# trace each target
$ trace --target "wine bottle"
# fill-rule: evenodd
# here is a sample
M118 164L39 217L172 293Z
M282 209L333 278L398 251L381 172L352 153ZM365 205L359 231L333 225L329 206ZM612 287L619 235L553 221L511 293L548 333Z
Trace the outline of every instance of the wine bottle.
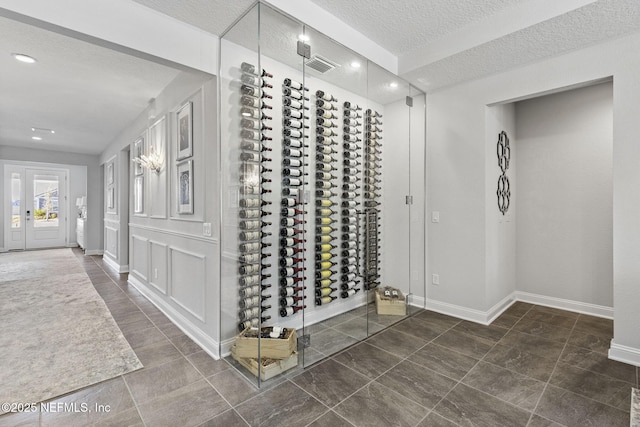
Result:
M246 95L252 96L258 98L273 98L272 96L265 92L261 92L258 87L249 85L244 83L241 87L241 92Z
M243 83L255 86L273 88L273 86L265 81L263 77L273 77L267 73L259 77L255 73L251 72L246 72L242 74L240 79ZM264 74L264 69L263 72Z
M321 181L316 181L316 188L325 189L337 188L337 184L335 184L329 181L325 181L319 180Z
M357 252L356 249L349 249L347 250L343 250L342 252L342 256L345 257L357 256Z
M372 199L381 197L381 195L377 193L371 192L365 192L364 195L364 197L368 199Z
M299 257L281 257L279 262L281 267L290 267L296 264L297 264L301 263L305 261L305 258Z
M352 249L357 247L357 245L356 241L352 241L351 240L347 241L343 241L341 246L342 246L343 249Z
M325 110L333 110L337 111L339 109L333 103L319 99L317 100L316 101L316 106Z
M271 222L262 221L258 220L242 220L239 224L240 229L245 230L256 230L261 228L262 227L268 226L272 224Z
M262 209L241 209L239 212L239 217L245 219L253 219L263 217L271 214L270 212L261 210Z
M321 108L317 108L319 109L316 109L316 113L317 117L321 117L325 119L338 119L338 116L330 110L326 110Z
M298 282L306 280L306 277L283 277L280 279L280 283L281 287L289 287L293 286Z
M261 187L250 186L244 185L246 186L241 186L239 189L240 194L247 195L258 195L263 194L270 193L273 191L272 190Z
M296 254L303 252L304 252L304 248L283 247L280 251L280 255L283 257L291 257Z
M340 294L342 298L347 298L356 294L356 293L360 290L356 288L352 288L341 292L341 294Z
M281 236L286 237L291 237L297 235L306 233L306 230L302 229L295 228L289 227L283 227L285 228L281 228L280 232Z
M283 83L286 87L290 87L294 89L299 91L303 90L308 91L309 89L303 85L303 84L296 81L294 81L288 78L285 78Z
M357 269L356 265L344 265L341 269L341 273L343 274L354 273L358 270Z
M381 118L383 117L382 114L381 114L376 111L369 109L367 109L366 112L369 116L374 117Z
M327 304L331 302L336 299L337 299L337 297L328 295L330 296L318 297L315 300L316 305L320 305Z
M273 234L269 232L257 231L244 231L240 233L239 234L239 239L242 241L246 241L259 240L265 237L272 235Z
M293 246L299 244L305 243L306 241L307 240L290 237L283 237L280 242L281 246Z
M284 158L283 160L283 164L284 166L297 167L307 166L307 165L303 163L301 159L291 158Z
M266 135L259 131L246 129L241 130L241 135L243 138L250 139L260 141L272 140L272 138Z
M283 276L293 276L297 274L302 271L306 270L306 268L304 267L284 267L280 269L280 275Z
M357 234L355 233L346 233L342 235L342 239L348 241L355 241L357 238Z
M343 177L343 181L347 183L354 183L359 181L359 179L357 176L353 175L344 175Z
M341 290L343 290L343 291L355 288L358 284L358 282L354 281L350 281L346 282L343 282L340 286Z
M334 202L329 199L317 199L316 202L316 206L319 207L330 207L334 205Z
M343 103L344 108L346 109L359 111L362 110L362 107L357 104L346 101L346 102Z
M260 322L267 322L270 318L271 320L271 316L267 315L268 316L263 316L259 318L254 318L238 323L239 331L243 331L248 328L256 328L259 326Z
M281 308L280 311L280 315L281 317L285 317L290 316L307 307L303 305L304 306L290 306L285 308Z
M326 270L338 264L331 261L317 261L315 264L315 268L318 270Z
M304 104L294 99L288 98L284 98L283 101L284 106L289 107L293 109L302 110L304 109L308 110L308 107L304 106Z
M332 242L335 238L334 236L330 235L316 235L315 240L316 243L328 243Z
M324 208L318 208L320 209L316 209L316 215L321 216L330 216L335 214L336 212L330 209Z
M368 207L375 207L381 205L381 203L377 201L372 200L368 200L366 201L365 202L365 206Z
M342 228L342 232L345 233L352 233L357 231L356 228L358 228L354 225L343 225Z
M317 90L316 93L316 97L320 98L323 100L330 102L336 102L338 101L334 96L327 93L323 91L319 90Z
M315 257L317 261L327 261L332 259L334 255L330 252L319 252L321 253L316 253Z
M360 118L362 118L362 116L359 112L351 110L345 110L344 112L344 116L347 117L355 119Z
M355 127L349 126L343 126L343 132L346 134L350 134L352 135L359 134L359 130Z
M258 152L272 151L272 149L259 143L252 141L242 141L241 144L241 149L253 151Z
M280 305L284 307L291 306L292 306L305 299L306 299L306 296L291 296L287 297L284 297L280 299Z
M358 202L354 200L343 200L341 204L342 207L345 208L356 208L358 204Z
M280 289L280 296L283 297L292 296L301 291L307 288L302 286L294 287L289 287L291 286L287 287L284 287Z
M353 191L349 191L345 192L342 192L342 198L345 199L353 199L359 196L359 194Z
M272 109L273 107L267 104L261 99L246 95L242 95L241 100L242 105L263 109Z
M343 225L354 225L357 223L357 219L354 217L343 217L342 220ZM348 232L350 231L345 231Z
M289 216L302 215L307 213L307 211L299 210L301 209L289 208L283 208L281 211L281 215L284 216Z
M246 62L242 62L241 65L241 70L244 72L248 73L257 74L255 66ZM268 73L263 69L261 73L261 77L273 77L273 75Z
M332 120L323 118L322 117L318 117L316 120L317 127L318 126L330 128L336 128L338 127Z
M240 207L249 208L253 208L265 206L272 204L272 202L254 198L246 198L244 199L240 199L239 201L239 205Z
M306 125L301 121L288 118L284 120L284 125L291 128L300 129L307 129L310 127Z
M351 134L343 134L343 140L352 143L361 142L361 140L358 136Z
M283 90L283 95L290 98L294 99L298 101L302 100L309 101L309 98L304 96L302 92L295 90L293 90L289 87L285 87Z
M328 163L332 163L337 161L332 157L332 156L324 154L319 153L317 154L316 155L316 161L321 162Z
M283 145L286 147L299 149L308 147L308 144L304 144L304 141L300 139L293 139L289 137L284 137L283 140Z
M330 172L336 170L338 170L330 163L316 163L316 169L320 171L326 172Z
M351 167L346 167L344 168L343 169L343 174L346 175L355 175L359 173L359 171L357 168Z
M337 142L333 139L329 137L327 137L320 135L318 135L317 134L316 139L317 144L328 145L337 145Z
M286 227L291 227L299 224L303 224L307 222L306 220L299 220L301 219L286 217L288 218L282 218L281 221L281 226Z
M319 135L327 137L337 136L339 135L330 128L320 127L316 127L316 134Z
M257 296L248 297L244 298L239 301L239 306L242 310L243 309L259 305L267 299L271 297L271 295L255 295Z
M325 243L323 244L317 244L315 248L316 252L328 252L332 250L333 249L337 248L337 246L330 244Z
M347 159L356 159L362 157L360 153L356 151L345 151L344 154L344 158Z
M347 151L356 151L360 149L356 143L344 142L343 143L343 149Z
M360 126L363 124L361 122L355 119L349 118L350 117L345 117L343 120L343 125L348 126L355 127Z
M300 120L305 119L309 120L309 117L304 114L303 111L296 109L288 107L283 108L283 114L285 117L289 117L291 118Z
M290 197L286 197L281 200L282 207L283 206L288 207L292 207L298 204L298 203L297 199Z
M271 116L269 116L259 110L249 107L243 106L240 111L242 116L256 119L267 120L271 120L274 118Z
M369 192L372 191L378 191L382 189L381 187L377 186L367 183L365 185L365 191Z
M266 280L267 278L271 277L271 274L253 274L255 275L244 276L239 278L239 282L241 286L248 286L259 285L262 280Z
M339 152L335 150L330 146L318 145L316 146L316 150L319 154L330 155L336 154Z
M347 167L356 167L362 164L359 161L350 159L344 159L343 161L343 165L344 165Z
M316 197L322 197L327 198L337 195L333 192L328 190L323 189L319 189L317 190L316 191Z
M253 308L241 310L238 314L240 320L243 321L246 319L259 316L263 312L271 308L271 304L266 306L252 307Z
M355 209L342 209L341 214L344 216L349 216L351 217L356 215L357 214L357 210Z
M282 181L284 186L291 186L298 187L306 184L307 183L298 178L294 178L285 177Z
M302 151L297 149L289 148L284 148L283 151L283 155L290 157L301 157L302 155Z
M239 294L241 298L252 297L250 296L258 295L263 291L270 287L271 287L270 283L265 285L254 285L242 288L239 290Z
M332 284L337 282L335 279L327 278L323 279L320 279L315 281L316 288L326 288L331 286Z
M239 250L244 253L254 252L268 247L271 246L271 243L256 242L253 242L249 243L243 243L239 245Z
M337 290L336 288L328 287L321 287L315 289L315 295L318 297L330 295L332 293Z
M249 264L253 263L257 263L266 258L272 255L270 254L272 253L261 253L257 252L259 253L255 253L243 254L239 255L239 262Z
M338 220L328 217L316 217L316 224L319 225L328 225L332 224Z
M283 186L282 191L283 196L293 197L296 198L299 196L301 189L297 188L288 187L284 187Z
M337 179L337 176L333 175L329 173L321 172L316 172L316 179L321 180L330 180Z
M315 275L316 279L323 279L328 278L335 273L334 271L330 270L319 270L315 272Z
M316 233L319 234L330 234L336 231L336 229L332 227L328 226L317 226L316 229Z

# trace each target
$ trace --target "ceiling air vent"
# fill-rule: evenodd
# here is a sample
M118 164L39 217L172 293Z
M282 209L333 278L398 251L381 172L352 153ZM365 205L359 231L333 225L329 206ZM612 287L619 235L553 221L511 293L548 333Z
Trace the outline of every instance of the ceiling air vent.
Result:
M339 66L340 65L318 55L315 55L309 59L305 64L308 67L319 72L319 73L323 74Z

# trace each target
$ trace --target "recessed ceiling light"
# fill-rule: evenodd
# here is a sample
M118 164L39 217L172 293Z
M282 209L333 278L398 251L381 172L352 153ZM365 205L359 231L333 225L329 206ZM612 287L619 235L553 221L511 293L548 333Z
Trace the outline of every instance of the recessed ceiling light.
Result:
M28 63L34 63L38 61L34 58L28 55L19 53L12 53L12 56L17 60L21 62Z
M389 85L389 87L393 88L397 88L398 87L398 83L396 82L391 82Z
M36 136L32 136L32 139L37 141L41 141L43 139L40 137Z
M55 134L55 131L51 129L43 128L31 127L32 132L36 132L49 134Z
M354 62L350 62L352 63L350 64L352 68L356 68L356 69L361 67L361 64L359 62L355 61L352 61Z
M304 34L300 34L298 37L298 40L305 42L309 41L310 40L309 36L308 36Z

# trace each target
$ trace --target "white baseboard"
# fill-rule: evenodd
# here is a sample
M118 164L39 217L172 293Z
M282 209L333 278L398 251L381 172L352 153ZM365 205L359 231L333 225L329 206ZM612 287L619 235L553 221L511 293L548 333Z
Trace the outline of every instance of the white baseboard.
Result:
M85 250L85 255L92 256L96 255L99 256L104 255L104 251L102 250Z
M408 298L408 305L409 305L420 308L425 308L426 299L423 297L421 297L413 295L409 295Z
M111 258L107 256L103 256L103 260L107 265L115 270L120 274L129 272L129 266L127 265L121 265Z
M616 344L612 339L610 348L608 354L608 358L614 360L636 366L640 367L640 349L630 347L618 344Z
M215 359L220 359L219 343L209 336L180 313L168 303L149 289L143 283L133 276L129 274L128 283L134 287L162 312L181 330L188 336L206 352Z
M426 305L426 309L465 320L485 325L489 325L511 305L515 302L512 293L486 311L482 311L448 303L432 300L427 300Z
M541 295L518 291L514 292L516 300L543 306L555 308L609 319L613 319L613 308L604 306L576 301Z

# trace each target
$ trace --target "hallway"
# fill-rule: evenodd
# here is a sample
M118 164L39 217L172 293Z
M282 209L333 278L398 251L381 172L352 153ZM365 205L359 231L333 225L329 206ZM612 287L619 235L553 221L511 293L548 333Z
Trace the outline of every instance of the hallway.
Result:
M612 333L612 321L574 313L517 302L491 325L486 327L425 310L304 371L296 371L258 391L225 361L212 359L138 292L127 284L127 276L115 273L98 257L84 256L80 250L74 250L96 289L105 301L122 331L144 365L143 369L58 398L54 402L110 405L110 412L10 414L0 417L0 426L176 426L351 426L395 425L408 426L500 425L517 426L595 425L606 426L629 426L629 404L632 385L638 387L638 368L609 360L606 353ZM344 322L366 313L360 309L341 318Z

